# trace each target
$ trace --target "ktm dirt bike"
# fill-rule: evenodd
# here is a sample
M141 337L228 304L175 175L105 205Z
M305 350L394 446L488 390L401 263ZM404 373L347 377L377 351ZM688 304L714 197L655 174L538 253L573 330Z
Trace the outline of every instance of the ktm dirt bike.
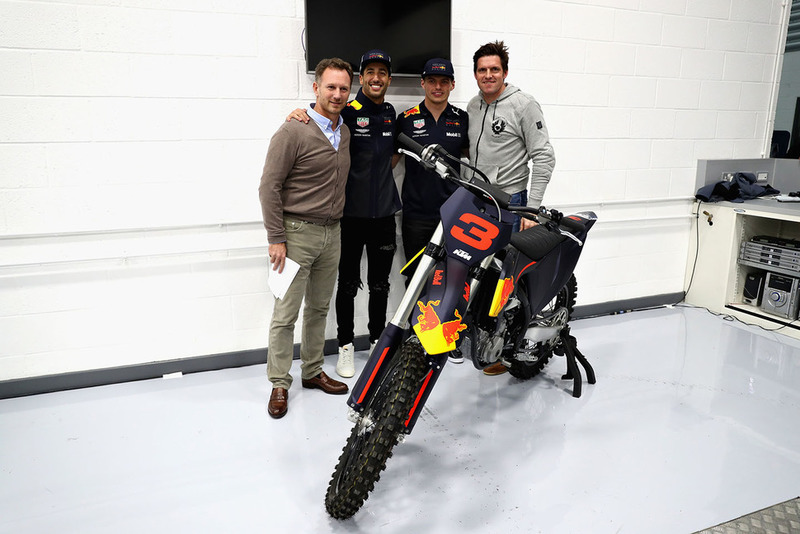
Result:
M423 407L452 352L460 349L479 368L501 360L513 376L527 380L540 372L554 352L566 355L567 371L563 378L573 378L573 396L580 396L582 379L577 362L585 368L589 384L595 381L594 372L570 335L568 321L575 302L576 284L573 272L588 232L597 218L591 211L565 216L552 209L509 206L510 195L493 185L478 169L474 179L464 180L447 162L448 158L458 162L437 145L422 146L401 133L401 152L460 186L440 208L441 221L422 255L395 313L380 336L348 399L349 417L355 424L336 466L325 497L326 510L334 518L345 519L354 515L369 496L396 444L413 429ZM512 232L515 215L538 220L541 224L520 232Z

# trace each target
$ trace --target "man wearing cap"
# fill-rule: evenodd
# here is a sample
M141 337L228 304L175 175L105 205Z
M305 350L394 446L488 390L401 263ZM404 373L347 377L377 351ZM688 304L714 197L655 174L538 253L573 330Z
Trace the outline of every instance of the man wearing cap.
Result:
M421 85L425 93L424 101L402 113L397 118L397 132L405 134L422 145L438 144L457 159L466 154L469 146L468 134L469 122L467 112L448 103L449 96L455 85L453 65L447 59L435 58L426 62L422 74ZM402 190L403 216L402 223L402 240L406 261L410 261L418 252L426 246L439 222L439 208L458 187L440 178L437 173L425 169L412 158L405 158L405 175ZM404 273L410 278L416 265L407 267ZM395 163L401 158L397 153L394 157ZM457 171L460 165L452 163Z
M467 113L449 103L449 96L455 85L453 67L449 59L435 58L427 61L421 75L421 85L425 93L424 100L418 105L407 110L399 115L397 121L397 132L405 134L422 145L438 144L457 159L467 154L469 143L468 135L469 121ZM440 220L439 208L459 186L442 179L437 173L425 169L413 158L405 158L405 174L402 190L403 213L402 226L402 240L406 262L410 261L427 245ZM416 267L416 262L405 268L404 273L409 281ZM454 354L450 360L456 363L463 363L463 358ZM460 164L450 162L455 170L459 170ZM394 155L394 163L398 161L401 155Z
M385 94L391 82L391 57L382 50L374 49L363 54L359 66L361 87L354 99L348 102L341 115L351 134L351 165L346 187L344 215L341 221L342 233L342 247L339 265L338 286L335 300L339 354L336 370L341 377L349 378L355 374L354 357L354 301L361 286L361 259L365 246L367 251L367 283L369 290L368 313L368 330L371 347L379 337L385 326L389 292L389 278L396 248L396 231L395 214L400 208L400 200L392 172L396 113L394 107L385 100ZM309 120L301 110L295 110L287 119Z
M501 40L482 45L473 55L474 74L480 93L471 99L467 108L471 118L469 151L471 163L487 175L492 182L511 195L511 204L536 207L540 205L554 168L555 158L541 107L534 97L505 82L508 72L508 49ZM500 361L485 368L484 373L488 375L497 375L506 372L507 368ZM536 225L532 221L516 217L515 229L524 229Z

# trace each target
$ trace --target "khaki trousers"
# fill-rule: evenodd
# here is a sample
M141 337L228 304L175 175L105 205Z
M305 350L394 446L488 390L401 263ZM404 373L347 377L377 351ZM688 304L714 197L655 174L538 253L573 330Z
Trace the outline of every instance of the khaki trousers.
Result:
M301 366L301 378L306 379L316 376L322 369L327 318L336 280L341 247L340 226L338 222L328 226L316 225L290 217L284 217L284 227L286 231L287 257L299 263L300 269L283 299L275 299L269 334L267 374L274 387L290 388L292 381L290 371L293 357L294 329L301 305L305 300L300 348Z

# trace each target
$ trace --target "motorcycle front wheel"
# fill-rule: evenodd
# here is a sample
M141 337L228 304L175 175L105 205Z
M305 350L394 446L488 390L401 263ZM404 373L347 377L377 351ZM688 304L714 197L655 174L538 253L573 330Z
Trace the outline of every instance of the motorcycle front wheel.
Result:
M516 378L526 380L538 375L553 356L554 350L558 353L559 340L554 343L546 342L537 342L533 348L525 350L528 354L533 355L533 359L520 360L512 359L509 369L509 373ZM577 291L577 282L574 273L551 302L546 305L539 314L532 318L531 324L546 323L560 308L565 308L567 312L567 323L573 314Z
M381 382L365 407L362 416L354 426L332 475L325 499L326 510L335 519L346 519L352 517L363 505L386 466L387 461L405 428L405 423L428 367L423 349L416 337L412 337L403 343L391 362Z

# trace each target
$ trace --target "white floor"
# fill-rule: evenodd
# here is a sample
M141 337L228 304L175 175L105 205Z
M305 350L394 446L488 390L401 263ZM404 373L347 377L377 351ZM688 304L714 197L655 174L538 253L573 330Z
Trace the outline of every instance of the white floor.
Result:
M698 309L672 308L576 321L573 328L581 349L594 365L599 380L579 400L570 396L570 382L561 380L564 358L556 358L542 377L524 383L509 376L486 377L468 362L446 368L414 433L398 446L372 496L354 518L341 522L327 517L322 500L332 470L349 430L344 399L300 388L297 363L288 416L274 421L265 413L269 388L264 365L0 401L0 533L250 533L493 533L691 533L800 495L800 342L721 318ZM330 356L326 370L333 375L334 356ZM363 365L366 353L357 353L357 365Z

